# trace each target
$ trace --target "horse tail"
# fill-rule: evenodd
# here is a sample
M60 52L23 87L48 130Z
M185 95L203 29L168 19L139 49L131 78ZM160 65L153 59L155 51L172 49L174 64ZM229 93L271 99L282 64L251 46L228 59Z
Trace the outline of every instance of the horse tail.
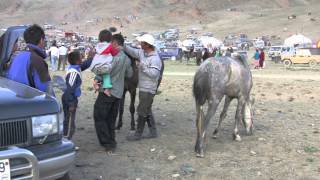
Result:
M209 72L204 72L200 70L198 70L195 75L194 77L193 88L193 94L195 98L196 103L201 106L204 105L209 96L210 89L211 85Z

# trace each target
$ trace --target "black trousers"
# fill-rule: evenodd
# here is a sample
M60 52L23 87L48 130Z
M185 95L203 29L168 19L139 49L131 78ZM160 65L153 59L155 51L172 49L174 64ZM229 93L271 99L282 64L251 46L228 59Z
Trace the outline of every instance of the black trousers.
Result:
M94 105L94 119L95 127L98 139L101 145L107 148L116 148L115 131L115 126L116 120L118 113L120 99L117 98L112 96L110 97L108 96L103 93L99 93L99 94Z
M65 102L63 102L64 118L63 126L64 136L71 140L76 128L75 123L76 113L77 103L69 104Z
M140 91L139 94L139 102L137 110L139 116L146 117L149 115L152 115L152 108L153 100L155 95L148 92L144 92Z

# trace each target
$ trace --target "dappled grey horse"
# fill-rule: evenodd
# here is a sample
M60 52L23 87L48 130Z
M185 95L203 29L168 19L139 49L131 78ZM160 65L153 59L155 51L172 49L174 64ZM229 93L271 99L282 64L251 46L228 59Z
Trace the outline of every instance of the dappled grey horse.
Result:
M233 136L235 141L241 141L238 128L241 121L242 120L248 134L252 133L253 124L252 119L252 112L251 107L252 103L250 99L250 93L252 86L252 76L247 62L240 55L232 58L228 57L210 58L203 62L194 77L193 88L193 93L195 98L197 115L196 119L197 133L197 137L195 147L195 151L198 157L204 157L204 153L206 134L207 128L210 120L214 115L221 100L225 95L225 104L219 120L218 126L215 130L213 134L215 138L220 128L221 123L226 116L227 111L231 101L235 98L238 99ZM206 102L208 103L208 108L205 116L204 113L203 107Z

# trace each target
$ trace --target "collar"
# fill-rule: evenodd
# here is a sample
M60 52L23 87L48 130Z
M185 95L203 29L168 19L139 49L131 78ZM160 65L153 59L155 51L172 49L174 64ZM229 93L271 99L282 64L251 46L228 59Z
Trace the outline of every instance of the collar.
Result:
M31 44L27 44L27 48L31 50L35 50L33 51L35 52L44 59L47 57L45 50L35 45Z
M152 51L152 53L151 51L148 55L145 51L144 53L145 57L157 56L155 55L157 55L156 51Z
M75 69L80 72L81 70L81 66L79 65L69 65L68 69Z

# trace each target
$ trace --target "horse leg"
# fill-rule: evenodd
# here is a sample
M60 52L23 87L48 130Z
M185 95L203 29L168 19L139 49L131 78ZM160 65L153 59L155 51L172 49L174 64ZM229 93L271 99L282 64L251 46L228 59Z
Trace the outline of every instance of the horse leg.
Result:
M230 104L232 100L233 99L228 96L225 96L225 101L223 111L221 112L217 128L214 130L213 134L213 138L217 138L218 133L221 127L221 125L222 121L226 118L227 114L227 111Z
M135 121L134 117L135 109L135 103L136 93L136 89L134 89L130 92L131 98L130 106L131 120L131 130L135 130Z
M241 141L241 138L239 134L239 128L238 130L241 120L242 120L243 112L242 114L243 110L243 109L245 102L244 98L240 97L238 99L238 103L236 112L235 121L234 133L233 136L234 140L239 141Z
M206 131L208 126L211 119L214 115L221 100L223 96L222 96L218 98L213 98L208 101L208 110L204 120L203 122L203 115L200 114L200 117L198 121L197 122L198 137L197 141L198 147L196 147L197 158L198 157L204 157L204 152L206 136ZM200 109L203 113L203 106L201 106Z
M118 123L116 129L119 130L120 130L123 124L123 120L122 122L124 109L125 98L126 90L123 92L123 95L120 101L119 106L119 114Z
M196 153L200 153L200 140L202 127L204 115L203 110L203 106L202 106L198 104L196 104L197 117L196 118L197 133L197 137L196 141L195 150Z

